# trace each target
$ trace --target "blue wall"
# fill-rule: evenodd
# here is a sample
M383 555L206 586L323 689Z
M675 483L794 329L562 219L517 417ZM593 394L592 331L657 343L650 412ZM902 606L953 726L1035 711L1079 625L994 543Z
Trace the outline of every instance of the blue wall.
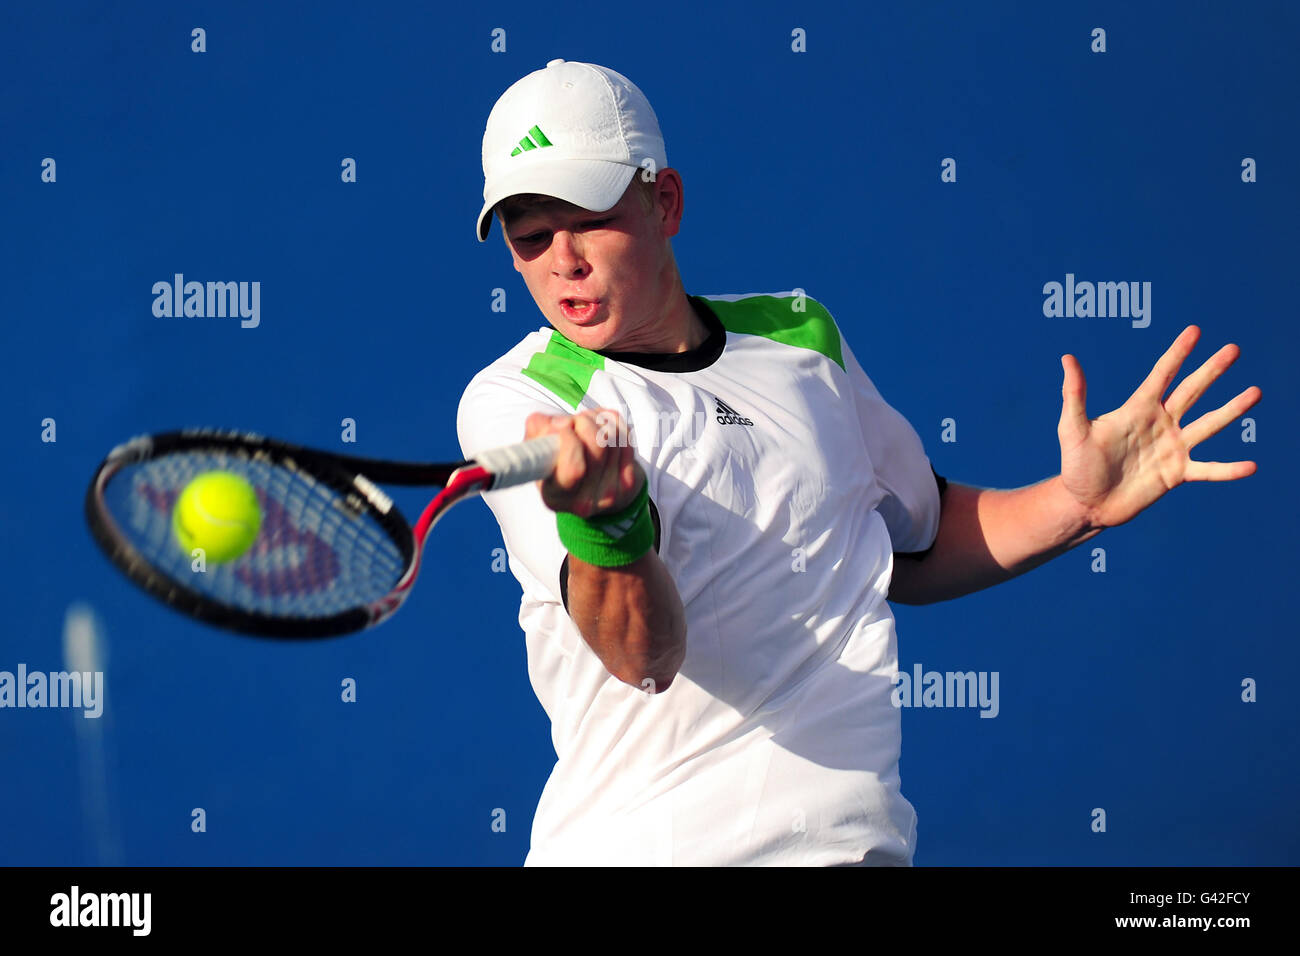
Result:
M1243 355L1192 411L1193 417L1259 384L1255 444L1234 423L1195 450L1196 459L1259 462L1246 480L1181 486L1140 517L1014 582L945 605L897 608L902 669L998 671L1001 711L905 710L902 782L920 817L916 864L1296 864L1300 859L1296 814L1295 451L1296 74L1292 47L1300 22L1292 4L750 4L638 6L510 4L429 9L330 2L299 6L260 3L6 4L0 19L0 419L6 467L0 473L1 572L8 611L0 633L0 669L61 670L65 622L91 610L106 657L106 715L94 722L66 710L0 710L0 864L520 864L534 809L553 760L548 724L527 681L515 579L491 570L497 527L481 502L453 511L431 543L423 582L399 617L367 635L293 647L204 630L128 586L94 547L80 516L85 483L108 448L132 434L197 424L239 427L337 449L343 418L357 421L356 454L418 459L458 457L454 418L461 389L478 369L542 323L498 236L480 246L471 234L481 201L480 141L488 110L508 84L556 57L602 63L628 75L651 99L686 189L686 220L674 247L688 291L707 294L804 288L831 309L880 392L913 422L940 474L968 484L1015 488L1057 473L1062 353L1080 357L1091 417L1120 406L1186 324L1204 330L1184 374L1231 341ZM237 320L154 318L151 287L174 276L261 282L261 325L245 330ZM1151 282L1151 322L1043 316L1043 284L1077 280ZM338 700L343 677L359 682L355 705ZM358 182L340 182L342 158L357 159ZM207 833L190 832L192 808L207 810ZM206 29L207 52L190 52L191 28ZM424 503L420 493L398 493L408 517ZM957 160L957 183L939 181L944 157ZM507 289L507 313L489 310L495 287ZM489 51L495 27L506 29L507 53ZM1242 182L1242 158L1257 161L1258 182ZM1106 548L1106 573L1093 573L1092 547ZM790 51L793 29L806 30L807 53ZM1090 51L1095 27L1106 29L1106 53ZM57 182L41 182L44 158L57 161ZM956 420L956 443L940 440L944 418ZM1108 813L1104 835L1089 827L1097 807ZM1241 701L1244 679L1257 681L1257 702ZM42 442L42 420L55 420L57 442Z

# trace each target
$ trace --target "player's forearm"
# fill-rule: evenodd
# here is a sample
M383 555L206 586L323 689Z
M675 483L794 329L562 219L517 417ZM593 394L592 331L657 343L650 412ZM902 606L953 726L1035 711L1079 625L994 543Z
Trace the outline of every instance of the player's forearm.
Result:
M597 567L570 555L568 578L568 607L570 615L588 644L612 674L621 680L656 694L670 685L684 661L686 632L684 611L676 585L657 554L653 550L631 564L616 568Z
M985 489L949 482L945 491L938 535L933 549L922 561L897 557L888 599L899 603L924 604L947 600L989 587L1031 570L1096 535L1101 529L1090 526L1083 511L1056 476L1031 486L1012 490Z

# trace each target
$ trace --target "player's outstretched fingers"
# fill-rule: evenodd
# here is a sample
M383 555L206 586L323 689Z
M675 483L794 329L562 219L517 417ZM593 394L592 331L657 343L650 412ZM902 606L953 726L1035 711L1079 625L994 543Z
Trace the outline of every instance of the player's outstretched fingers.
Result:
M1261 398L1262 392L1257 386L1251 386L1217 409L1204 413L1182 430L1183 439L1189 449L1217 433L1239 418Z
M1134 394L1140 393L1157 402L1162 402L1164 394L1177 375L1181 366L1198 341L1201 329L1194 325L1189 325L1183 330L1157 362L1147 377Z
M1087 437L1090 427L1090 421L1086 412L1086 380L1080 364L1075 356L1067 353L1061 357L1063 369L1062 400L1062 409L1058 424L1058 435L1063 447L1076 445Z
M1181 423L1181 419L1216 379L1233 364L1240 354L1240 348L1233 343L1229 343L1221 348L1197 369L1184 378L1164 402L1165 408L1176 426Z

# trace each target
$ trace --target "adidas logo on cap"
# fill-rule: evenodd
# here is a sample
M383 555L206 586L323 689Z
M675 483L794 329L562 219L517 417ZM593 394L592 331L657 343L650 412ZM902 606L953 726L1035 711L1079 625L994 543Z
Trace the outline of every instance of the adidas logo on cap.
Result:
M519 145L509 154L513 156L518 155L522 152L544 147L549 147L553 145L541 130L538 125L534 125L528 132L526 136L519 140Z

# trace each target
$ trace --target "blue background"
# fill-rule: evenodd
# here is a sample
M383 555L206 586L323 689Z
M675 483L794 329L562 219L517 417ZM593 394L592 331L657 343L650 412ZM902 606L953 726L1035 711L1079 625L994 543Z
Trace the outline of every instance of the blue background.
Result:
M631 77L654 105L687 200L675 251L688 292L707 294L805 289L829 307L883 395L914 423L939 474L969 484L1016 488L1059 472L1060 355L1080 357L1092 418L1120 406L1186 324L1204 330L1184 374L1231 341L1243 354L1184 422L1258 384L1257 443L1243 445L1236 422L1193 451L1198 460L1256 460L1259 473L1240 482L1185 484L1135 520L1019 579L946 605L897 608L901 668L998 671L1002 713L992 721L961 709L904 710L903 789L920 814L916 864L1294 864L1300 861L1296 763L1295 402L1292 380L1297 232L1295 6L1280 3L930 4L502 4L461 9L327 2L308 5L228 3L5 4L0 25L0 234L3 433L0 669L61 670L64 617L78 601L94 609L107 655L107 714L96 723L67 710L0 710L0 862L8 864L521 864L535 805L554 759L547 721L527 681L514 577L490 571L499 531L481 502L453 510L431 542L423 579L402 614L375 632L311 645L281 645L204 629L155 603L120 578L94 547L80 516L85 483L109 447L134 434L190 425L232 426L370 456L434 460L458 457L454 410L470 376L543 322L494 229L486 245L472 237L482 191L480 140L489 108L509 84L555 57L603 63ZM241 330L237 320L154 318L151 285L178 272L194 279L262 282L261 327ZM1153 283L1151 327L1113 318L1045 319L1042 285L1076 278ZM357 420L358 444L340 446L341 419ZM358 160L358 183L340 182L342 158ZM358 680L358 702L340 703L342 678ZM942 158L958 160L958 182L939 181ZM1108 52L1090 53L1092 28L1106 28ZM1107 573L1090 572L1092 547L1106 548ZM207 53L189 51L193 27L207 30ZM192 808L207 810L207 833L190 832ZM1258 161L1258 183L1240 181L1245 156ZM57 160L57 184L40 181L43 158ZM507 289L508 312L489 311L495 287ZM807 30L807 53L790 52L793 28ZM1258 703L1240 701L1245 677L1258 681ZM495 27L507 30L507 53L489 51ZM1107 810L1107 833L1090 831L1094 807ZM41 442L42 419L57 420L57 443ZM957 420L957 442L939 441L946 417ZM397 492L408 517L426 496Z

